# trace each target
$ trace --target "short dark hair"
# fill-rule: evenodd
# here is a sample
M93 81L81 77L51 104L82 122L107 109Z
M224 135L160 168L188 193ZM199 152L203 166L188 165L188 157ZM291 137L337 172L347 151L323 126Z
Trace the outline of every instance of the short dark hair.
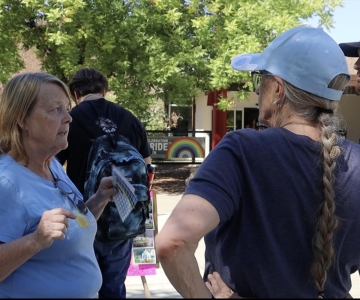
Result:
M70 91L72 96L75 98L75 93L76 91L77 97L81 97L91 93L106 93L108 90L108 81L106 77L102 73L97 70L93 68L82 68L76 72L70 81L69 86Z

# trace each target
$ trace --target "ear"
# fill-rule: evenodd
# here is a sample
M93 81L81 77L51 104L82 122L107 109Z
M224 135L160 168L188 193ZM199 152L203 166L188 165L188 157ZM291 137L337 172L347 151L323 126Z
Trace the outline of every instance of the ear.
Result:
M20 128L25 131L29 129L28 128L26 122L26 116L23 120L19 120L18 118L17 122Z
M283 100L285 93L284 85L283 81L280 77L274 76L275 82L276 80L277 86L275 90L276 98L277 100L278 98L281 102Z

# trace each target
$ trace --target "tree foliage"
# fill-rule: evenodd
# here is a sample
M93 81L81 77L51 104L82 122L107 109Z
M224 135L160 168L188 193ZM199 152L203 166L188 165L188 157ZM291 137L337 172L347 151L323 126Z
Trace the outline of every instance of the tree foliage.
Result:
M24 67L17 50L19 44L26 49L34 47L44 70L57 76L67 82L80 67L93 67L104 73L109 79L111 88L120 104L130 109L145 122L154 117L153 103L159 99L167 103L190 104L192 98L204 90L226 88L232 83L248 80L249 74L233 71L229 65L231 58L236 54L244 52L259 52L280 33L291 27L306 23L307 19L317 16L324 27L331 28L333 11L343 1L339 0L203 0L181 1L175 0L0 0L1 9L0 14L0 81L5 82L14 73Z

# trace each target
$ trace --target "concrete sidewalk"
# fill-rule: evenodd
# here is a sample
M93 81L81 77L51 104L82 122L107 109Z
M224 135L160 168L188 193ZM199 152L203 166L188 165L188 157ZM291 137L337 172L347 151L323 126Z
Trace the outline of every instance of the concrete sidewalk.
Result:
M148 288L149 289L151 298L182 298L169 281L161 267L156 269L156 275L151 275L145 277ZM157 194L158 229L160 231L173 209L181 198L183 195L177 195ZM144 289L141 277L139 276L128 276L126 280L127 298L147 298ZM204 258L204 254L205 246L203 240L201 240L195 254L196 258L198 262L201 274L203 274L205 261ZM352 276L352 288L350 292L353 298L360 298L360 282L359 273L354 273Z

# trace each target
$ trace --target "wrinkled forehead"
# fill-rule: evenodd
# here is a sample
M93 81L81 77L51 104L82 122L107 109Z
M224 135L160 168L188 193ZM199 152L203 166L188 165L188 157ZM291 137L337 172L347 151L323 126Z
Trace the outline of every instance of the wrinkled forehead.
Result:
M36 106L43 106L49 104L63 104L67 106L70 104L70 98L68 93L66 89L63 88L60 84L49 82L42 84L39 90L37 102Z

